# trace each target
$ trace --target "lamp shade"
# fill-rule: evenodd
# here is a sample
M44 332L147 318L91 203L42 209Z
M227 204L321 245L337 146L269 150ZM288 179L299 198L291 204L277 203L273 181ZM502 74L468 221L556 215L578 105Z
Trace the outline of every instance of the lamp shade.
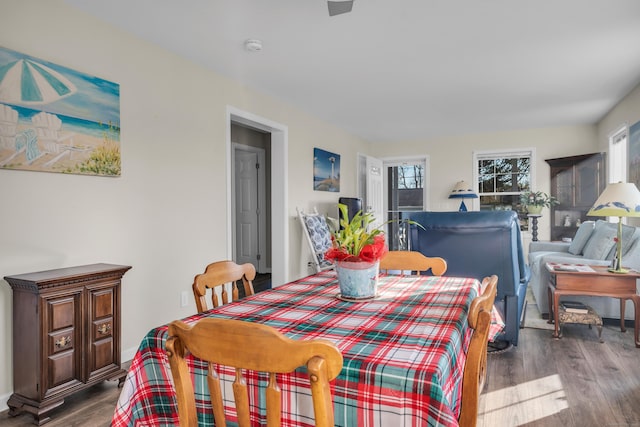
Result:
M634 183L624 183L620 182L610 184L606 187L593 206L586 215L593 216L633 217L640 217L640 192Z
M455 188L450 192L449 198L478 198L478 196L469 183L463 180L456 183Z

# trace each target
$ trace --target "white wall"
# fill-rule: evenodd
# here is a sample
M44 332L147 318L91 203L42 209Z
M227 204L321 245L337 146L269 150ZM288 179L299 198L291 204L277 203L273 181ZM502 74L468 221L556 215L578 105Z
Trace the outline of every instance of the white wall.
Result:
M599 122L597 127L598 133L598 143L600 144L602 151L608 150L609 136L618 130L623 126L629 127L640 121L640 83L626 96ZM627 224L636 226L640 226L640 218L627 218Z
M406 155L425 154L430 156L430 209L436 211L458 210L460 202L456 199L448 199L449 194L457 181L464 179L471 183L474 169L473 152L478 151L535 147L535 178L534 189L548 193L550 188L549 167L545 159L595 152L599 150L596 135L596 127L592 125L577 126L499 132L398 142L391 145L372 144L371 155L378 157L396 157ZM539 221L539 240L548 240L550 235L549 220L549 210L545 209ZM473 205L474 210L478 210L478 203L476 198L471 203L465 202L469 208Z
M608 150L609 135L624 125L631 126L640 121L640 83L616 105L598 124L597 128L598 142L604 151Z
M308 209L315 205L326 210L336 203L339 196L353 196L356 188L356 153L368 150L364 142L276 100L260 94L96 20L58 1L39 1L3 0L0 15L0 45L118 83L121 94L122 177L112 178L0 170L0 276L99 262L133 265L133 269L123 277L122 353L131 358L143 335L155 326L195 313L195 304L180 308L180 291L190 291L193 277L210 262L227 258L226 176L225 153L227 105L288 126L289 220L289 269L286 273L288 280L308 274L301 259L306 251L295 215L296 205ZM7 283L0 279L0 410L4 409L12 388L12 292ZM341 193L314 192L312 184L313 146L342 154Z

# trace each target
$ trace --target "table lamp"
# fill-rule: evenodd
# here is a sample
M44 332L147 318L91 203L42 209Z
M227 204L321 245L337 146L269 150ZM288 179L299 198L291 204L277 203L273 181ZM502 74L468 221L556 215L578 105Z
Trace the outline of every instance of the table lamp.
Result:
M478 196L472 188L466 181L462 180L462 181L457 182L454 188L451 192L449 196L450 199L454 198L458 198L462 199L459 209L460 212L466 212L467 208L464 202L464 199L471 198L478 198Z
M624 274L629 272L622 267L622 217L640 217L640 192L635 184L618 182L609 184L602 193L587 214L590 216L615 216L619 218L618 224L616 244L616 257L617 261L612 268L609 269L610 272Z

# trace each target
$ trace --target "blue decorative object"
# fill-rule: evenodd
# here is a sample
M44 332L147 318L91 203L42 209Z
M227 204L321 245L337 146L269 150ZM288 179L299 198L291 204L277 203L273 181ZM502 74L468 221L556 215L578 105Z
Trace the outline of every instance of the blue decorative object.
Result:
M458 198L462 199L459 209L460 212L466 212L467 208L464 202L464 198L478 198L478 196L468 183L465 181L459 181L454 188L450 194L448 198Z

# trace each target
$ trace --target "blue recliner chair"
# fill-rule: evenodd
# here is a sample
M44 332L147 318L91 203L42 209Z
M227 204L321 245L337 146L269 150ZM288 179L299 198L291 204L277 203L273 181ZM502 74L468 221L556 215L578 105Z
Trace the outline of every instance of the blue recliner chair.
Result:
M520 326L524 311L526 289L530 278L530 271L524 259L520 229L517 214L512 211L474 211L472 212L402 212L402 218L412 220L422 225L424 229L414 225L410 226L410 249L420 252L427 256L444 258L447 262L446 276L474 277L480 280L495 273L498 277L498 287L495 306L502 314L505 321L505 330L497 339L517 346Z

